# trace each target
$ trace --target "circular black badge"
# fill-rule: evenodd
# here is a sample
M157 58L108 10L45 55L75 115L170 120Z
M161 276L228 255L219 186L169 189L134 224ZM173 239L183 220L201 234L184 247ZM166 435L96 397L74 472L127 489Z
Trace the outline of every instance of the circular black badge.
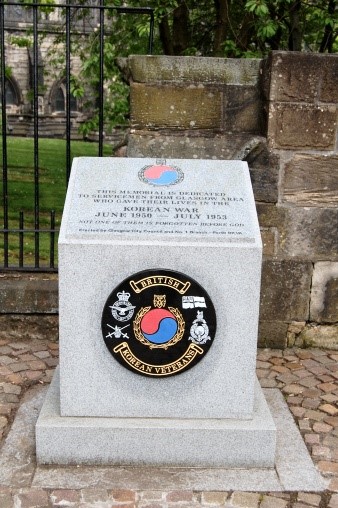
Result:
M181 373L197 364L209 350L215 336L216 328L216 318L214 306L206 291L194 280L181 273L162 269L153 269L136 273L122 282L109 296L103 310L102 321L102 332L105 343L110 352L119 363L128 369L141 375L153 377L165 377Z

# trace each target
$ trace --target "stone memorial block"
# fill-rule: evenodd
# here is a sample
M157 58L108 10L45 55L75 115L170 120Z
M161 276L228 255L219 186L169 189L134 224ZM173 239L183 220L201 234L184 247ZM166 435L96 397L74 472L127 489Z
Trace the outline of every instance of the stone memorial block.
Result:
M197 465L273 466L276 430L264 398L256 381L255 368L262 248L255 206L247 164L241 161L84 158L74 159L59 239L60 381L56 378L37 425L37 451L40 462L70 462L74 460L86 463L97 463ZM208 444L193 447L197 435ZM57 442L53 453L48 451L47 441ZM85 449L79 451L79 441Z

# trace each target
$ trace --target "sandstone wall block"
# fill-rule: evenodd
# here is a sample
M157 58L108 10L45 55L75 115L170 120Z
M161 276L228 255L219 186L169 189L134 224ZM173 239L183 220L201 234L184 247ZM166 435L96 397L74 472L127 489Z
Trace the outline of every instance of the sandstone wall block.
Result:
M248 153L244 158L244 159L249 165L255 200L260 202L275 203L278 201L278 190L279 168L279 156L268 149L266 142L261 142Z
M297 321L306 321L309 317L309 301L312 273L312 262L293 260L264 260L263 265L261 291L260 320L265 321L280 321L284 322Z
M315 325L309 324L304 330L298 337L295 345L299 347L312 347L327 348L331 349L336 350L338 349L338 325Z
M24 314L45 313L54 314L58 312L58 283L55 276L48 277L36 276L31 276L23 274L18 277L5 276L0 278L0 314Z
M323 65L327 62L329 66L335 65L338 60L330 55L323 55L299 52L285 52L279 51L270 54L268 63L270 75L270 84L269 97L270 101L289 102L317 102L321 97L321 92L325 85L324 81L332 82L332 74L326 72L324 80ZM334 100L329 101L334 103Z
M259 323L258 336L258 347L265 348L285 348L287 345L286 341L288 326L286 322L272 320L270 321L262 321L262 319Z
M297 150L302 149L334 150L336 141L336 123L337 109L336 105L315 105L292 103L276 103L270 103L269 112L268 139L271 146L275 148L286 149L293 149Z
M258 87L257 86L251 86L233 85L233 86L224 86L224 105L223 128L226 132L250 132L258 134L264 134L264 118L263 107Z
M274 227L270 229L261 229L261 235L263 247L263 256L268 257L272 257L276 255L277 251L276 247L277 245L277 232Z
M337 85L338 79L338 59L337 55L331 54L333 55L326 55L326 59L322 63L321 67L322 71L322 79L320 91L320 100L323 102L334 103L338 103L338 89Z
M259 223L261 227L266 228L271 228L273 227L280 231L284 229L288 211L285 207L282 207L277 205L275 206L271 204L258 202L256 205Z
M164 130L155 131L143 130L136 133L131 133L128 138L127 156L132 157L177 158L200 159L198 158L213 159L243 160L249 151L260 142L251 133L239 134L215 133L211 131L197 131L187 130L178 132L173 130Z
M206 90L203 85L199 86L191 85L188 87L170 86L159 86L133 83L130 90L131 122L133 128L143 129L146 128L163 128L196 129L220 129L222 122L222 95L219 90L210 88Z
M338 323L338 262L333 262L328 261L324 262L319 262L315 263L312 283L310 311L310 320L320 323Z
M298 206L314 206L337 207L338 201L338 155L295 154L293 158L285 165L284 172L284 180L283 201L296 204Z
M190 82L211 84L250 85L255 85L259 82L262 59L232 59L201 57L150 56L129 56L127 65L122 59L118 59L118 65L124 69L129 68L129 76L133 81L142 83L167 82L185 83Z
M314 261L325 260L338 261L338 208L294 207L285 209L285 221L280 232L280 245L279 243L280 254L287 257L298 257Z
M50 315L42 314L44 315L30 314L0 314L0 339L9 339L13 340L32 339L46 340L54 342L58 340L58 315Z

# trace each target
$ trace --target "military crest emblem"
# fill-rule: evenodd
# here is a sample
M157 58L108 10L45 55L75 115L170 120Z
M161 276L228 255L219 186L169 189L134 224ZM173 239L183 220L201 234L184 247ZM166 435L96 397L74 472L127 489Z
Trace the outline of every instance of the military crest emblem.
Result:
M166 377L181 373L194 366L205 356L212 344L216 331L216 316L214 307L210 298L206 292L197 282L183 274L167 270L157 270L153 269L137 273L122 282L109 296L103 310L102 319L102 332L105 343L110 353L120 364L138 374L151 377Z

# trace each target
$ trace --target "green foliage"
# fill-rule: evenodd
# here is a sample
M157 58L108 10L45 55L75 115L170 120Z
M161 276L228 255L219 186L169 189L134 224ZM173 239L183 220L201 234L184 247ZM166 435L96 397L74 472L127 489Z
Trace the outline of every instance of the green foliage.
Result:
M265 56L270 50L297 50L331 52L338 51L337 0L213 0L201 0L197 2L190 0L128 0L128 7L150 7L154 9L155 28L153 54L212 56L236 58L251 58ZM103 65L104 87L104 116L106 133L116 126L127 124L129 111L128 98L128 88L115 64L116 57L147 53L150 26L148 14L128 14L118 11L115 7L125 7L124 0L105 0L104 57ZM88 7L85 0L78 0L76 12L72 10L72 39L71 55L80 57L81 67L79 75L71 77L71 94L82 102L83 110L89 118L81 127L82 135L87 136L98 127L98 105L100 74L100 42L101 38L99 20ZM50 70L55 80L62 79L59 70L65 64L64 39L64 26L61 27L49 56ZM12 36L11 42L21 47L31 45L31 36L23 37ZM88 27L86 35L78 28L79 20ZM48 0L48 12L54 9L54 0ZM23 0L28 7L32 0Z
M30 48L32 45L32 40L30 37L26 36L17 36L11 35L9 38L9 43L18 47L23 48L23 47Z

